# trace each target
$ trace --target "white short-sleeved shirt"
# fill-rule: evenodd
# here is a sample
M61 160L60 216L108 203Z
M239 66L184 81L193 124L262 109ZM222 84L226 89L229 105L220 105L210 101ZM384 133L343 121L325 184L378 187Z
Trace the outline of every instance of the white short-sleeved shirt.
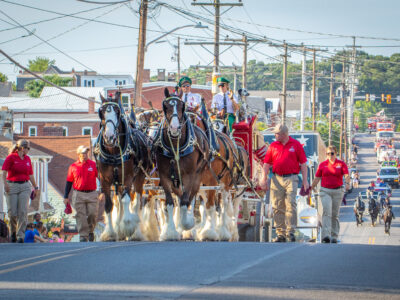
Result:
M212 100L211 109L217 108L218 111L220 111L224 109L224 94L221 92L213 96L213 99ZM229 97L229 92L226 92L227 113L234 113L233 105L231 100ZM233 95L234 100L237 102L239 102L238 101L235 95Z
M182 95L182 101L184 101L189 109L193 109L197 106L199 106L200 108L201 102L201 95L196 93L190 93L192 92L185 94ZM186 94L187 96L187 101L185 101L186 99Z

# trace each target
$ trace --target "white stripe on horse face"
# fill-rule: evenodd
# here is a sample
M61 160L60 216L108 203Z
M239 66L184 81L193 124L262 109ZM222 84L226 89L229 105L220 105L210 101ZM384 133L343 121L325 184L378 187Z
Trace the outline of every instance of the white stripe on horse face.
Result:
M179 130L180 125L178 115L177 109L177 105L176 101L174 101L174 105L173 116L171 119L170 126L170 130L172 134L177 133ZM173 101L170 101L171 105L172 104L171 102Z
M111 139L112 137L116 135L116 129L118 129L114 126L117 125L118 121L118 115L114 107L110 105L111 106L108 106L104 114L105 124L105 135L107 139Z

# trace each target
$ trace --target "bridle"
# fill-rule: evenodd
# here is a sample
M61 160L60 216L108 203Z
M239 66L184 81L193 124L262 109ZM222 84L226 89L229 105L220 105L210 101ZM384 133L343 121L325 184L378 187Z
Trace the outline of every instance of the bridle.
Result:
M103 132L103 136L104 136L107 125L109 123L113 126L114 130L114 134L111 143L108 142L106 137L104 137L104 139L106 143L110 146L117 147L119 146L119 134L120 136L119 129L121 114L120 109L118 103L112 102L106 102L102 104L102 105L99 109L99 116L102 121L104 121ZM111 112L112 107L114 110L117 116L117 121L115 124L114 120L110 119L104 120L104 110L108 111L106 112Z
M177 97L170 97L163 100L163 106L164 114L166 122L168 125L168 131L172 138L178 138L181 134L181 130L184 124L187 120L187 118L185 118L184 113L185 104L182 100ZM174 136L171 132L170 129L171 121L174 117L178 119L179 124L177 129L179 133L179 134ZM172 114L168 119L166 111L167 107L166 106L167 104L173 107L173 112ZM183 112L181 118L179 118L179 116L177 108L179 102L182 103L183 107Z

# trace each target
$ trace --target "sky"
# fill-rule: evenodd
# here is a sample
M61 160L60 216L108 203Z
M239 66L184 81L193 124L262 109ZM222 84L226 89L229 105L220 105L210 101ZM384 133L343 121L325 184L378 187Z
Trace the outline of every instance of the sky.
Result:
M23 66L27 66L29 61L39 56L54 59L61 70L70 71L73 67L76 71L93 70L101 74L128 74L135 77L139 18L138 12L139 0L115 4L95 4L87 2L117 2L121 0L88 0L84 2L76 0L0 0L0 48ZM221 23L229 27L233 32L221 29L220 36L221 41L226 37L239 39L243 30L252 38L265 38L280 45L284 40L289 43L309 45L328 50L319 54L318 59L328 57L352 44L352 36L356 36L356 43L362 50L372 54L389 56L400 51L400 36L397 18L400 7L400 1L396 0L278 0L220 0L221 3L243 3L242 7L233 7L226 12L227 7L221 7ZM146 41L148 42L175 28L188 25L194 25L200 21L209 28L200 28L188 27L180 29L148 47L145 57L145 68L150 69L153 76L160 68L170 72L177 72L176 47L179 36L181 41L181 69L183 70L193 65L213 65L213 46L185 45L185 41L201 41L212 42L214 34L213 8L209 6L205 9L199 6L191 6L192 0L153 0L150 4ZM272 47L265 43L250 43L247 60L253 59L267 63L281 61L282 48ZM229 66L242 64L243 55L241 46L220 46L220 64ZM0 57L0 72L5 74L13 82L20 69L12 65L5 57ZM290 56L289 61L300 61L301 57L298 51L289 51ZM197 0L197 2L213 2L210 0ZM180 15L172 8L178 8ZM169 7L160 4L165 2Z

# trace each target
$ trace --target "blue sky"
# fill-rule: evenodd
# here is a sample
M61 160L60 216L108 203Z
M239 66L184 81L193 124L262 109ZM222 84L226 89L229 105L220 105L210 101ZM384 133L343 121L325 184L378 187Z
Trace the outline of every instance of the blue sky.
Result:
M56 65L64 70L78 70L91 69L103 74L135 74L138 31L138 0L134 0L127 4L105 5L83 3L75 0L0 0L0 48L22 64L27 65L29 60L41 55L56 60ZM390 55L400 51L400 36L397 23L400 1L392 0L379 1L369 0L305 0L242 0L243 7L234 7L221 16L222 23L231 27L249 32L255 37L265 36L277 42L285 40L297 44L317 45L321 47L332 46L323 56L328 56L352 43L350 36L357 36L356 43L363 46L362 50L372 54ZM150 45L145 57L145 68L149 68L154 75L159 67L171 71L177 71L177 63L173 60L178 34L181 38L181 68L185 69L191 65L212 63L213 58L211 54L199 46L183 45L184 39L213 41L213 25L203 20L203 25L209 25L208 29L187 28L179 30L168 36L164 43ZM158 6L149 12L147 41L151 41L165 32L177 27L197 23L197 18L179 15L163 6ZM248 58L266 62L276 61L282 52L279 48L271 47L265 44L256 44L248 52ZM201 16L211 21L214 17L201 7L191 5L192 0L165 0L160 1ZM235 46L220 55L221 62L225 65L242 65L242 48ZM13 81L19 70L0 57L0 72L4 73ZM83 11L88 11L75 15L86 19L64 17L36 24L26 25L61 16L54 13L73 14ZM240 36L221 29L221 40L228 34L232 39ZM299 61L300 57L297 53L291 53L290 61ZM221 0L221 2L238 3L238 0ZM13 3L34 7L40 10L13 4ZM15 22L26 26L16 28ZM39 40L47 40L53 47ZM34 31L34 35L27 36L29 31ZM198 0L198 2L210 2L210 0ZM273 27L287 28L291 30L277 29ZM369 39L360 37L374 37L378 39ZM205 46L212 52L212 46ZM220 46L221 52L227 47ZM104 23L118 24L119 26ZM109 2L114 0L102 0Z

